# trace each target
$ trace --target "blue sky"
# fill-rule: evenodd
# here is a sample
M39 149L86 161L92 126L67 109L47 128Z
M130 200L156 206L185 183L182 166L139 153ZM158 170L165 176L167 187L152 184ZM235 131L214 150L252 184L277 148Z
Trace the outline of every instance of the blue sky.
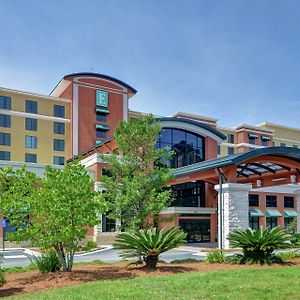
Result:
M82 71L93 71L113 76L126 82L138 90L138 94L131 100L130 105L132 109L163 115L169 115L177 111L184 111L218 118L221 125L232 126L242 123L256 124L265 121L281 123L299 128L300 104L300 1L283 0L257 1L237 0L233 1L153 0L127 0L69 1L11 0L0 2L1 23L0 30L0 86L48 94L64 74Z

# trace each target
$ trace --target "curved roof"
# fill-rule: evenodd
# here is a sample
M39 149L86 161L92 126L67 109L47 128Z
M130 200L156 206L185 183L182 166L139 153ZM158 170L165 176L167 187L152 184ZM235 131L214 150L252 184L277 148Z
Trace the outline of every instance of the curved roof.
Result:
M74 73L68 74L63 77L63 79L67 79L67 78L76 76L77 77L85 77L83 76L91 77L95 77L99 78L106 79L110 80L122 85L131 90L134 94L138 91L126 83L118 79L108 75L98 73L90 72L77 72L79 73Z
M291 159L295 161L300 162L300 149L296 148L288 147L268 147L249 151L244 153L240 153L209 160L176 169L173 173L176 176L185 175L202 171L205 171L222 167L233 165L238 165L248 160L253 158L258 157L269 155L287 158Z
M180 122L196 126L196 127L207 130L221 139L224 140L226 139L226 136L214 128L204 123L185 118L168 117L165 117L161 118L157 118L158 121L163 122Z

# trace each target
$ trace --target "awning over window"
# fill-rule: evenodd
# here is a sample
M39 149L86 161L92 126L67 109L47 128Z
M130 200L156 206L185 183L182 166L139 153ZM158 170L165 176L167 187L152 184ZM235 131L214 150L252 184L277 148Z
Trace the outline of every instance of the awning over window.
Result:
M270 140L271 138L267 136L261 136L261 139L264 140Z
M250 133L247 135L251 138L257 138L259 137L255 134Z
M109 130L109 127L106 125L100 124L96 124L96 129L105 130Z
M294 210L284 210L284 216L287 217L297 217L297 212Z
M97 146L101 144L102 142L103 141L96 140L96 144Z
M100 113L109 114L109 110L104 108L96 108L96 112Z
M251 217L263 217L264 215L261 210L257 209L249 209L250 218Z
M282 217L282 215L279 211L274 209L270 210L268 209L266 212L266 217Z

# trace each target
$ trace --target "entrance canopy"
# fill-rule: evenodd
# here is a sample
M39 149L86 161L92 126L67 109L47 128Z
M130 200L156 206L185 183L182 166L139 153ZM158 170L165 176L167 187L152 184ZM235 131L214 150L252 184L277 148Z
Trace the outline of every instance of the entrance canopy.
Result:
M267 147L254 150L244 153L240 153L218 158L205 161L176 169L173 173L175 177L169 184L173 184L197 180L202 180L212 184L218 184L221 177L223 183L251 183L253 187L258 187L280 185L293 183L295 184L300 181L300 149L289 147Z

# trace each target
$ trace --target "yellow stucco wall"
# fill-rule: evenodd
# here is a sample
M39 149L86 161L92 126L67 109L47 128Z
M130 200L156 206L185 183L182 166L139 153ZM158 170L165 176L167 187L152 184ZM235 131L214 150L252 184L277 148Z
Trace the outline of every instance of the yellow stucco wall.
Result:
M11 97L11 114L9 110L6 114L11 115L11 128L4 127L0 127L0 132L11 133L11 146L4 146L0 145L0 151L11 151L11 161L25 161L25 153L37 154L37 163L48 164L53 164L53 156L64 156L66 161L68 158L70 138L69 135L70 127L70 123L65 123L65 134L54 134L54 122L60 120L49 120L41 119L45 116L53 117L54 105L58 105L65 106L65 119L69 119L70 113L70 103L66 101L61 101L51 97L37 97L30 95L17 92L11 92L0 90L0 96L7 96ZM14 115L14 112L25 112L25 100L30 100L37 101L38 105L38 114L22 115L23 116ZM38 126L37 131L25 130L25 118L28 117L37 119ZM25 135L32 136L36 136L38 140L37 148L34 149L30 148L25 148ZM55 138L65 140L65 151L53 151L53 139ZM6 110L1 110L1 114L5 114Z

